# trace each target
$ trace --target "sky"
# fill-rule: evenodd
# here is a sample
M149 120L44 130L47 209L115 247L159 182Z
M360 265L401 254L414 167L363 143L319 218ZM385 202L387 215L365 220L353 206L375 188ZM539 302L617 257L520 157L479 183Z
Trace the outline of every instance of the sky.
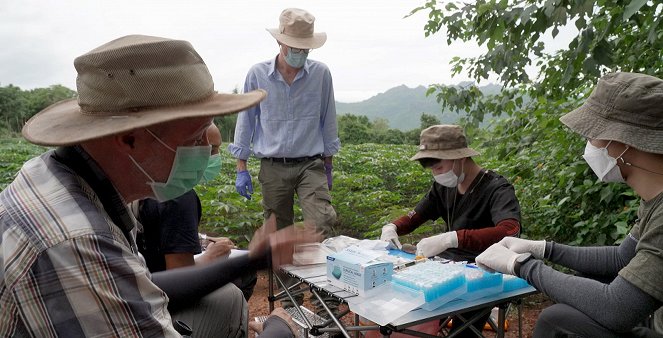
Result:
M0 1L0 86L13 85L28 89L60 84L75 90L76 73L73 64L74 58L118 37L131 34L151 35L190 41L205 61L214 79L217 92L230 92L237 87L241 90L247 70L254 64L276 56L278 47L274 39L265 29L278 27L278 18L283 8L294 7L306 9L316 17L315 31L327 33L328 39L324 46L311 52L309 58L324 62L331 70L337 100L343 102L361 101L399 85L411 87L436 83L454 84L469 79L461 76L451 78L449 62L453 56L478 56L482 50L475 44L455 44L449 47L442 33L427 38L423 35L428 12L421 12L404 19L411 10L424 4L425 0L282 0L90 0L20 0L22 1Z

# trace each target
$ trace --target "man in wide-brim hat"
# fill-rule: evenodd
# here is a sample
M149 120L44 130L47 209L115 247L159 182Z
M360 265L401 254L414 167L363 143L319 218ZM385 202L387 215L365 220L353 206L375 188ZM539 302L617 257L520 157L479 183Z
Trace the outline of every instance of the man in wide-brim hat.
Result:
M203 60L188 42L133 34L114 40L76 58L78 98L59 102L46 108L27 122L23 129L23 136L31 142L56 148L26 162L15 179L0 195L1 268L0 277L0 336L53 336L68 337L101 336L116 337L161 336L175 337L187 331L185 325L173 325L172 319L180 319L200 336L242 337L247 334L247 310L241 292L227 283L245 270L265 266L271 244L273 264L281 264L281 254L291 252L293 243L316 238L290 228L274 233L270 224L255 236L249 256L209 264L203 268L187 269L150 275L137 250L132 232L135 222L125 204L140 198L172 199L190 190L198 183L208 165L211 147L204 135L214 116L232 114L256 104L265 97L265 91L258 90L239 95L217 93L210 74ZM290 332L285 322L277 318L272 327Z
M276 57L253 66L248 72L244 85L244 93L261 88L270 93L266 99L239 114L236 125L234 141L228 148L233 157L237 159L236 190L243 196L250 199L253 192L252 178L246 161L252 154L260 160L260 171L258 177L261 187L263 209L265 218L274 215L279 228L293 223L295 193L298 198L304 221L315 224L319 230L329 235L336 220L336 213L331 202L333 155L339 151L340 141L338 136L335 103L331 72L324 63L307 58L313 49L322 47L327 38L326 33L315 32L315 17L308 11L297 8L287 8L280 13L278 28L266 29L275 39L279 49Z
M487 249L475 261L484 268L520 276L557 303L544 309L537 320L533 337L662 337L663 330L663 229L663 80L646 74L620 72L604 75L582 106L561 117L561 122L587 140L583 157L600 181L626 183L642 198L636 223L618 246L575 247L549 241L506 238ZM544 263L544 259L578 273L570 275L552 268Z

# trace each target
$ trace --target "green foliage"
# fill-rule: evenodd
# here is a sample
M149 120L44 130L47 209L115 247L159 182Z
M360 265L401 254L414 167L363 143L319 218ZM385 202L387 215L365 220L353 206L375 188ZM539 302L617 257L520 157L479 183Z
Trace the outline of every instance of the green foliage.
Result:
M14 138L0 137L0 191L4 189L8 184L12 182L25 161L40 154L46 150L47 148L31 144L22 139Z
M488 115L508 115L509 119L493 123L492 137L474 131L484 149L490 149L490 162L514 182L523 210L525 235L538 238L544 237L576 244L611 244L620 242L634 221L639 200L625 185L600 184L581 159L583 140L567 131L558 120L561 115L580 105L602 74L614 71L633 71L659 76L663 74L663 59L659 56L663 45L662 5L654 1L590 0L480 0L462 3L457 1L439 3L435 0L427 0L423 6L414 9L411 13L427 11L429 20L424 29L426 36L444 32L448 44L457 41L476 41L488 50L476 58L453 58L451 64L453 74L467 74L478 83L489 78L497 78L502 88L495 96L482 93L474 83L459 88L433 84L428 91L446 108L465 113L468 126L476 126ZM556 51L545 51L543 40L549 34L555 39L561 28L573 24L578 30L567 47ZM539 72L533 78L527 71L534 65Z
M338 125L338 131L340 140L343 145L350 144L376 143L383 144L397 144L412 143L413 140L408 138L410 134L397 129L389 129L388 125L384 119L377 119L371 122L367 116L360 116L349 114L344 114L337 117ZM416 141L418 143L418 135Z
M526 98L544 97L554 100L569 97L583 97L602 75L611 71L631 71L657 75L663 74L663 61L660 56L660 51L663 47L663 17L657 14L661 9L657 2L645 1L599 0L592 1L576 0L517 0L511 1L481 0L464 3L453 1L438 4L437 0L427 0L423 6L414 9L411 14L421 11L429 11L429 20L424 29L426 37L444 31L449 45L455 41L476 41L489 50L476 58L453 58L451 64L453 74L467 73L477 82L496 76L503 87L501 95L483 95L475 84L460 88L435 85L429 89L428 94L434 93L441 104L454 110L467 112L475 123L481 121L486 112L499 115L504 113L510 115L521 109ZM549 34L556 38L561 26L574 24L579 31L565 50L545 52L542 39ZM540 70L534 79L527 72L528 67L533 65Z
M522 210L523 237L555 240L563 243L587 245L619 244L634 222L640 201L626 184L605 184L599 181L581 157L585 143L582 138L560 127L557 109L570 110L572 105L562 102L549 102L546 109L535 110L532 115L520 114L495 124L491 133L478 134L475 143L482 149L490 149L489 153L483 151L484 166L495 169L513 182Z
M422 130L434 125L438 125L441 123L439 119L433 115L431 115L423 113L420 118L421 123L420 125L420 129Z
M61 100L76 97L75 92L61 85L54 85L47 88L39 88L25 91L13 85L9 85L5 87L0 87L0 130L16 133L20 132L25 122L31 117L41 110L54 103Z
M259 162L252 158L248 161L248 168L253 179L254 193L250 201L237 193L235 189L235 159L226 151L221 150L220 154L222 158L222 167L221 172L213 181L198 185L195 189L201 200L203 210L200 231L204 233L229 237L237 243L243 245L247 244L253 234L263 222L260 187L257 181L259 166Z
M527 119L511 118L493 127L494 133L469 129L473 140L471 145L483 154L475 159L481 165L503 175L513 182L522 207L524 235L533 238L547 238L567 243L586 244L607 244L618 243L628 231L638 206L638 200L625 185L599 183L581 159L583 143L578 137L559 128L555 115L542 110L539 117ZM338 217L334 232L360 238L377 238L383 225L410 211L429 189L432 181L430 172L409 159L416 151L415 145L394 145L363 144L344 146L335 157L333 203ZM244 247L254 232L263 222L260 187L257 178L260 163L251 157L248 166L253 178L254 192L252 200L247 200L235 191L235 161L228 152L222 151L222 172L214 181L196 186L203 208L201 232L229 237ZM0 147L0 188L5 188L13 179L23 162L47 149L30 144L20 139L2 139ZM412 243L441 229L429 222L401 240ZM544 132L536 124L543 120L548 121ZM301 211L296 208L296 221L301 221Z
M411 145L395 145L364 144L344 146L334 159L334 188L332 192L333 203L338 216L333 232L360 238L378 238L382 226L412 209L427 190L431 182L430 174L417 163L409 161L409 157L416 151L416 147ZM203 207L203 218L201 231L213 234L228 236L241 245L245 245L263 220L261 201L261 190L257 177L259 169L259 162L253 158L249 159L248 167L253 179L254 194L251 200L247 200L235 191L234 183L235 179L234 160L227 152L222 152L224 166L221 173L214 181L197 186L195 190L199 193ZM431 228L428 224L403 240L413 242L425 234L431 234ZM296 222L303 221L301 211L297 206L295 212Z

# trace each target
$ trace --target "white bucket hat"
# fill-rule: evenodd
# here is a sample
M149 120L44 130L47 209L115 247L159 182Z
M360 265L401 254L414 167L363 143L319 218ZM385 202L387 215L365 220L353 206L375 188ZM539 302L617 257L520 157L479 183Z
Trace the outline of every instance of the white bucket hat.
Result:
M277 41L290 47L305 49L313 49L321 47L325 43L327 38L326 33L314 33L314 27L315 17L306 10L295 8L288 8L283 10L279 18L279 28L266 29Z

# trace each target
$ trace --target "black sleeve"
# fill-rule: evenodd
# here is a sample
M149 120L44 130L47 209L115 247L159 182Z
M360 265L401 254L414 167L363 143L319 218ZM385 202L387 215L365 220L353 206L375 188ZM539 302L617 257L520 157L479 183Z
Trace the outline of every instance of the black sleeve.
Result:
M295 338L287 322L278 316L272 315L263 323L263 332L259 336L262 338Z
M192 190L179 197L159 204L159 218L160 222L159 227L161 233L160 240L160 250L162 254L177 253L185 253L198 254L202 252L201 246L198 236L198 228L201 215L201 208L200 201L195 191Z
M521 221L521 210L519 202L515 194L515 190L512 184L509 183L505 178L498 176L495 180L498 185L492 193L490 197L490 211L493 224L497 224L501 221L508 219L514 219L520 223Z
M522 265L519 271L520 277L525 279L532 285L558 303L566 304L579 310L606 328L618 332L626 332L642 321L649 315L658 309L663 303L643 291L618 275L611 283L605 284L592 279L570 275L557 271L546 265L540 260L531 259Z
M269 255L251 260L247 254L242 256L219 260L208 264L192 266L158 272L152 275L152 279L155 284L167 294L170 300L168 307L170 311L175 311L192 304L208 294L230 282L244 273L266 267L269 260Z

